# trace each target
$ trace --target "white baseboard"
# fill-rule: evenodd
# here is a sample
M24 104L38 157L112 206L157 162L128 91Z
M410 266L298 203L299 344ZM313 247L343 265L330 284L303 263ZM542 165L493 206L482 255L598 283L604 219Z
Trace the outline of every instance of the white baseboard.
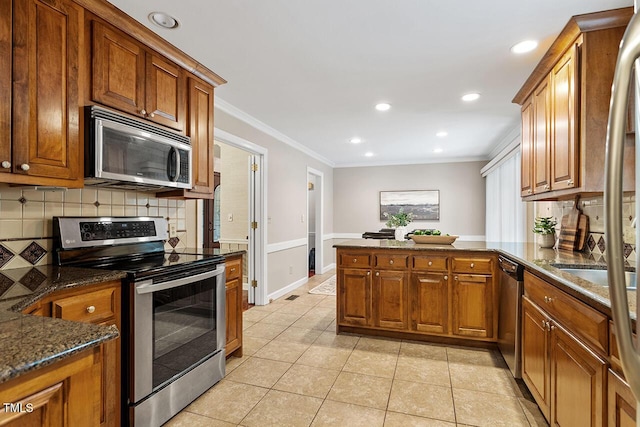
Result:
M308 282L308 277L304 277L272 293L267 295L267 301L275 300L288 293L294 290Z
M320 273L321 274L323 274L331 270L336 268L336 264L334 263L327 265L323 267Z

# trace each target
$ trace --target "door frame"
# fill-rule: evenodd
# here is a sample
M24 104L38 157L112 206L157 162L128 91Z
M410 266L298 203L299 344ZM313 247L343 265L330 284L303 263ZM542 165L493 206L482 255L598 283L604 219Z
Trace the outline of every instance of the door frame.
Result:
M214 128L214 141L218 141L243 150L251 154L260 158L260 166L256 173L259 174L259 184L255 190L255 194L248 195L253 199L255 206L255 220L258 224L256 243L253 263L254 269L253 274L249 268L249 283L253 278L258 282L255 291L255 305L265 305L268 303L267 292L267 255L266 251L267 233L267 181L268 149L260 146L242 138L218 128ZM203 222L202 201L198 201L198 221ZM198 235L199 245L202 246L203 239L202 231ZM198 229L204 231L203 224L198 224Z
M323 229L324 187L324 173L307 165L307 173L305 179L306 181L305 186L309 185L308 184L310 174L316 176L315 191L317 191L315 207L315 245L316 249L315 254L315 268L316 274L320 274L324 273L323 256ZM307 187L306 209L307 213L307 220L309 220L308 216L309 210L309 191ZM309 246L307 242L307 250L306 253L309 254ZM308 242L308 228L307 230L307 240Z

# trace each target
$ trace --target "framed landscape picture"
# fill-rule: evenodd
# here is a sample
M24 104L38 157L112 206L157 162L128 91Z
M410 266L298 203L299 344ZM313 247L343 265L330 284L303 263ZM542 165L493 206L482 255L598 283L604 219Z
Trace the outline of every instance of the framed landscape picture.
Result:
M406 213L413 213L413 221L422 221L439 220L439 190L412 190L408 191L380 191L380 221L386 221L385 213L391 215L399 213L401 209Z

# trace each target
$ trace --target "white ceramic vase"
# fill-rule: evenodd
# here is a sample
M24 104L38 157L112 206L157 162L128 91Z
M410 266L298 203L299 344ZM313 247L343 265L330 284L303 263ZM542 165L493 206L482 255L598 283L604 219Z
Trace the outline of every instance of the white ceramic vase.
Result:
M552 248L555 246L556 240L556 236L555 231L554 233L548 234L538 234L537 237L538 246L541 248Z
M405 236L407 232L407 227L405 226L400 226L402 227L397 227L395 230L395 239L399 241L406 241Z

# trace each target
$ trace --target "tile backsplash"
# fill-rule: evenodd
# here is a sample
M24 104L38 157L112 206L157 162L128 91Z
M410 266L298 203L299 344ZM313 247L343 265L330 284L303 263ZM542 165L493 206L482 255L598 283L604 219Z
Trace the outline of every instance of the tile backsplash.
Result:
M177 235L166 243L168 249L188 246L187 219L187 202L183 200L175 200L155 197L155 193L128 191L106 190L93 188L71 189L64 191L42 191L12 187L0 187L0 269L17 268L52 263L50 252L52 248L52 217L57 216L163 216L177 229Z
M584 198L579 200L579 206L583 213L589 217L589 228L590 234L587 240L585 251L590 253L597 259L606 255L606 246L604 214L604 203L602 195L594 197ZM623 237L625 244L624 253L626 258L633 260L635 257L635 228L631 225L635 216L635 195L630 195L623 198L622 220L623 228ZM535 212L535 216L554 216L558 222L557 230L559 234L562 216L574 207L574 201L558 201L556 202L536 202Z

